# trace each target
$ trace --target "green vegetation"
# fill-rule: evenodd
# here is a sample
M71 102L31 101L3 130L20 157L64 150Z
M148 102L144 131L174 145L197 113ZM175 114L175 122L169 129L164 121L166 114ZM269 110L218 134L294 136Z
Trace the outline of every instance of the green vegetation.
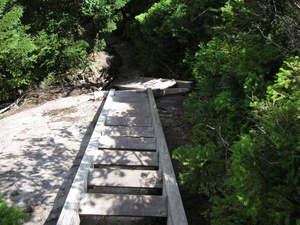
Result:
M193 144L181 147L175 151L173 157L180 162L180 182L194 192L204 194L210 199L209 217L212 224L300 224L300 196L299 192L300 166L300 69L299 48L300 6L298 2L293 0L153 0L78 0L72 1L0 0L0 101L16 97L20 88L35 82L40 82L42 87L47 87L72 68L87 66L85 60L88 53L99 50L105 46L104 41L99 37L101 33L111 31L117 28L134 41L141 68L151 76L155 76L194 80L197 86L197 91L193 92L185 103L186 111L186 118L193 126L191 138Z
M17 225L21 224L21 222L28 218L29 215L27 214L22 213L22 210L18 208L13 205L13 206L8 207L6 203L2 198L3 195L4 194L0 193L0 224L3 225Z
M150 7L148 11L136 16L134 21L129 24L128 34L135 42L137 50L139 62L143 69L151 75L164 76L169 73L173 78L178 78L183 79L191 77L191 69L195 52L198 48L199 42L209 40L211 36L212 27L220 23L218 19L220 12L219 7L224 4L225 0L208 1L210 0L183 1L181 0L161 0Z
M292 0L288 1L231 0L225 1L218 0L210 1L161 0L154 4L147 11L135 16L135 20L128 26L128 33L135 41L140 64L145 71L152 75L162 76L167 73L172 77L194 79L199 90L190 94L189 99L185 102L187 119L193 126L191 137L193 145L179 147L172 156L179 161L181 166L180 182L192 191L207 195L211 202L210 219L212 224L300 224L299 168L300 164L300 113L299 101L300 89L299 31L300 23L299 4Z
M99 33L111 31L116 28L116 23L121 17L120 9L125 6L128 0L121 0L87 1L81 0L71 1L65 0L61 1L53 0L48 1L24 0L0 0L0 101L15 99L24 88L30 84L43 81L42 86L46 88L49 84L57 82L69 69L86 67L86 58L88 53L97 50L102 49L105 44L101 38L99 38Z

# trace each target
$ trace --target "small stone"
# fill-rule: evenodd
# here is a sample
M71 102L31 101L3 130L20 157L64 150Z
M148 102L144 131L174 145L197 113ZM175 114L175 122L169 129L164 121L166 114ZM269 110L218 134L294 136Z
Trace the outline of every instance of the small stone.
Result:
M30 213L34 212L34 207L32 205L28 205L23 211L23 213Z
M19 191L17 190L15 190L11 192L11 196L14 197L19 195Z

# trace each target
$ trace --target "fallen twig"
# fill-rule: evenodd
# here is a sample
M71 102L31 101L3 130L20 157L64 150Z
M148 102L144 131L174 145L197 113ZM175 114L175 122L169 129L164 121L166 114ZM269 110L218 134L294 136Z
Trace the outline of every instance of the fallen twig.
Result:
M14 102L8 106L0 110L0 114L4 113L5 112L11 108L16 105L24 98L27 93L24 93L23 95Z

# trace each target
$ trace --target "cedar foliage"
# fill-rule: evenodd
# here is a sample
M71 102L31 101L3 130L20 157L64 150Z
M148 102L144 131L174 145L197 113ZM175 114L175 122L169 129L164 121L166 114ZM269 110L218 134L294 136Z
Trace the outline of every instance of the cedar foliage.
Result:
M192 145L182 146L174 152L173 157L179 161L181 166L180 182L192 191L208 195L212 204L210 216L212 224L300 224L299 165L300 150L299 103L300 84L299 71L299 47L300 7L298 2L291 0L248 0L208 1L162 0L155 3L146 12L142 12L128 25L128 33L135 41L140 64L149 74L163 76L167 73L176 78L187 79L194 79L199 90L190 94L189 98L185 103L187 120L194 126L191 135Z
M7 204L2 198L3 194L1 192L0 195L0 224L3 225L17 225L22 224L23 221L29 217L29 214L22 213L22 210L13 205L11 206L7 206Z
M208 0L185 1L179 0L162 0L153 4L147 11L135 16L135 19L129 24L127 33L135 42L137 50L137 55L140 65L144 71L152 76L162 76L166 77L169 74L174 78L184 79L190 77L191 65L193 62L194 54L200 41L208 40L211 36L211 25L218 25L219 8L225 1L223 0L217 0L212 2ZM208 16L202 18L202 13Z
M33 0L0 0L0 101L12 100L16 98L21 91L27 86L33 83L42 81L47 82L51 81L55 82L56 78L63 76L67 71L73 68L84 68L86 65L85 60L89 52L100 49L104 46L102 40L99 40L99 33L108 32L116 29L116 22L122 18L120 11L129 0L106 0L102 1L94 0L51 0L47 1Z

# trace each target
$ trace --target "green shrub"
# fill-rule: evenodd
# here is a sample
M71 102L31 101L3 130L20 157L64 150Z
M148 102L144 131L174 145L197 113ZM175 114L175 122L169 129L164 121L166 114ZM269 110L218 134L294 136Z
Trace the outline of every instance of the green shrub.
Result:
M25 32L30 28L21 24L21 19L23 12L23 7L19 5L15 4L15 0L10 2L6 0L1 0L0 3L0 62L1 66L0 71L0 100L5 100L9 99L12 91L24 85L28 85L30 82L32 73L30 70L34 64L36 57L33 56L33 53L37 48L32 40L31 36Z
M43 81L42 86L46 87L48 85L64 79L66 74L70 69L86 67L86 56L92 51L104 50L105 46L104 40L99 39L99 32L109 32L116 28L116 23L121 17L121 10L129 0L97 1L99 0L85 1L37 1L15 0L0 0L0 101L6 101L15 100L19 95L29 85Z
M199 44L200 50L195 54L193 73L197 82L198 91L190 94L189 99L185 102L187 119L193 124L192 139L193 145L181 147L175 151L173 156L180 161L181 170L180 177L182 183L201 193L206 193L213 204L211 216L213 224L300 224L300 198L299 194L300 142L300 101L300 63L295 42L297 35L294 31L294 25L300 23L300 18L296 11L297 6L288 2L275 1L273 6L267 1L246 1L232 0L227 2L221 10L223 23L219 26L214 27L214 36L209 42Z
M195 192L205 193L209 196L214 195L218 193L223 184L226 179L225 168L226 170L226 163L224 159L223 152L216 147L213 143L206 143L208 144L193 146L189 145L178 148L173 154L173 158L180 161L183 166L181 171L179 175L180 181L182 185L189 187L189 189Z
M276 77L275 84L268 87L266 100L256 99L252 104L255 120L255 124L248 134L244 134L232 147L233 153L231 157L232 163L231 172L233 176L233 180L232 184L235 190L236 201L239 201L245 208L243 215L237 212L236 223L242 224L239 220L244 216L251 218L251 224L295 224L300 222L300 196L299 192L300 170L300 108L300 62L299 57L293 57L286 60Z
M2 198L3 194L1 192L0 194L0 224L3 225L17 225L21 224L21 222L29 217L29 214L26 214L22 213L22 210L18 208L13 205L9 207L6 203Z
M198 1L170 0L161 0L154 4L146 12L136 16L135 21L131 22L127 33L134 40L138 51L137 58L144 71L150 74L165 77L169 75L173 78L182 79L192 79L190 70L193 63L194 54L200 41L205 42L209 40L212 27L220 22L218 15L220 14L220 8L225 1L224 0L210 1L196 0Z

